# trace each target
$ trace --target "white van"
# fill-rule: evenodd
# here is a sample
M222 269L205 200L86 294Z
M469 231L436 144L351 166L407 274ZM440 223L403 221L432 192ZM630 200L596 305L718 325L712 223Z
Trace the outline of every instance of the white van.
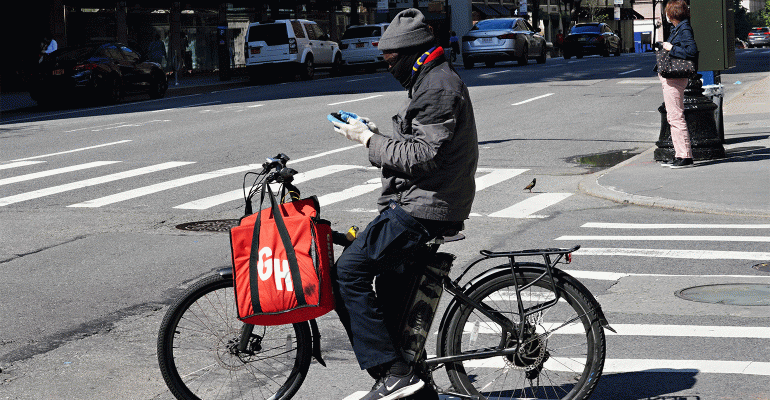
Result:
M249 28L246 36L245 50L247 71L252 78L258 79L263 73L266 66L278 66L283 72L288 67L300 74L303 79L311 79L314 75L316 66L331 68L333 73L338 73L342 65L342 56L338 44L330 40L328 35L324 34L318 25L312 21L299 19L300 20L281 20L253 23L249 24Z

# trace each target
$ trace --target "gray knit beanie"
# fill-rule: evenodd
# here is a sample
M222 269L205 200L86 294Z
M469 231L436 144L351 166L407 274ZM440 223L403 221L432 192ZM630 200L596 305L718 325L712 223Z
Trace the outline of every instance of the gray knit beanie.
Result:
M435 40L434 36L428 24L425 23L424 15L418 9L410 8L398 13L379 40L378 48L383 51L400 49L413 47L429 43Z

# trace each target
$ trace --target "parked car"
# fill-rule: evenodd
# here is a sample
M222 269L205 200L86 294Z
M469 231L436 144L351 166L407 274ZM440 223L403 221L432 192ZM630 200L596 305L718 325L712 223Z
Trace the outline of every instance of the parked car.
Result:
M494 66L495 62L506 60L517 60L519 65L527 65L529 58L535 58L538 63L545 63L547 47L545 39L539 34L540 28L534 28L525 20L521 18L501 18L483 20L476 23L467 34L462 37L462 55L464 67L468 69L472 68L476 62L483 62L489 67Z
M389 25L388 23L379 23L381 24L349 26L342 36L340 46L342 54L343 66L349 68L360 66L372 70L380 66L386 65L381 51L378 47L379 40Z
M750 30L747 37L748 45L750 48L753 47L770 46L770 27L755 27Z
M606 57L611 53L619 57L621 53L622 43L620 38L606 23L581 23L572 27L565 39L563 50L564 58L568 59L574 56L580 59L585 55L599 54Z
M80 96L90 100L100 100L112 103L118 103L125 94L140 92L148 93L151 98L159 98L164 96L168 87L167 77L160 65L149 61L134 49L121 43L109 42L105 43L93 43L81 46L60 49L44 57L30 89L31 97L39 103L57 101L69 101L72 96Z
M342 65L342 56L338 44L330 39L315 22L307 20L280 20L264 22L251 23L247 32L245 45L246 65L247 71L253 79L261 79L275 71L282 72L299 73L302 79L308 80L313 78L317 66L331 68L333 73L338 73ZM268 71L269 67L274 67L272 71Z

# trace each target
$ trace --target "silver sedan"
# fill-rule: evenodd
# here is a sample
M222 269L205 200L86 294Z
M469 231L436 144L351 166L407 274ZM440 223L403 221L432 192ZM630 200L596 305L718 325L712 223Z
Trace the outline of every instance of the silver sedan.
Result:
M546 41L540 33L540 28L534 28L525 20L521 18L502 18L484 20L477 22L466 35L462 37L462 50L463 64L466 69L472 68L476 62L483 62L489 67L494 66L496 61L515 60L521 65L527 65L529 58L535 58L538 63L546 63Z

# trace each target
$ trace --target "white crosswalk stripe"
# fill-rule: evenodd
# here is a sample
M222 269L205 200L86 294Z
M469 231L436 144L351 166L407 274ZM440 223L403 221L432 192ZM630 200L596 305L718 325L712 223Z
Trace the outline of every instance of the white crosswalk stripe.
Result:
M242 165L151 184L68 205L71 208L97 208L124 202L141 197L234 174L261 169L259 165ZM294 185L354 169L371 172L371 179L359 184L331 193L318 193L319 202L326 206L348 200L377 191L381 187L379 175L376 168L357 165L329 165L296 174L294 181ZM0 206L26 201L54 194L141 175L193 163L168 163L71 183L0 198ZM572 193L542 193L523 198L512 205L496 212L486 213L489 217L512 218L543 218L548 216L533 214L570 197ZM25 181L82 170L97 168L120 162L118 161L97 161L0 179L0 186ZM476 179L476 191L481 192L522 174L529 169L514 169L479 167ZM226 192L187 202L173 207L177 209L196 210L204 210L230 202L243 200L244 192L243 188L238 188ZM308 160L325 156L352 148L348 147L290 161L292 165ZM0 166L5 169L18 168L45 162L22 160ZM52 155L74 152L126 142L116 142L58 153ZM277 185L272 185L273 189L278 190ZM376 212L367 208L366 212ZM483 216L475 212L473 216Z
M489 215L491 217L518 218L547 218L547 215L535 215L534 213L557 203L571 196L573 193L543 193L532 197L497 212L495 212Z
M202 174L194 175L127 191L84 202L71 205L67 207L98 207L119 202L178 187L211 179L256 169L258 165L247 165L243 166L223 169Z
M5 206L16 203L30 200L65 192L105 183L137 176L190 164L194 162L167 162L164 163L108 175L100 177L83 180L71 183L47 188L1 198L0 199L0 206Z
M666 234L656 235L564 235L554 239L561 241L589 242L620 242L624 247L612 248L582 247L574 253L574 257L591 256L615 257L619 256L700 260L770 260L770 252L726 250L634 248L626 245L647 241L715 243L725 246L747 243L764 243L770 241L770 235L762 235L764 230L770 231L770 224L624 223L587 222L581 226L581 230L598 230L613 233L617 230L650 230ZM751 355L738 360L725 360L723 355L704 346L703 341L710 338L731 341L744 339L770 340L770 329L757 323L750 318L746 318L746 325L683 325L644 323L637 324L609 321L616 333L606 331L607 337L629 337L636 341L644 337L655 338L700 338L692 342L693 349L699 352L699 359L650 359L648 354L640 354L639 358L613 358L609 347L603 374L617 373L650 372L671 373L680 372L761 376L770 376L770 364L764 360L751 360ZM652 307L664 307L673 300L661 295L663 289L654 289L660 282L705 283L717 285L721 283L750 282L761 285L770 283L770 275L738 275L720 274L680 275L668 273L643 273L564 269L567 273L584 282L588 280L613 281L620 287L624 278L632 279L633 283L650 282L649 297L636 293L634 303ZM479 365L492 368L504 367L493 359L478 361ZM625 305L603 304L605 311L624 312ZM704 230L723 230L726 235L697 235ZM761 313L735 312L730 315L759 317L764 310L756 308ZM569 366L570 360L558 360L553 364L546 363L546 368L562 365ZM563 327L561 334L578 334L579 328ZM735 231L758 233L750 236L734 236ZM758 342L760 347L766 346L766 342ZM608 293L609 298L618 298ZM760 351L756 356L762 358Z
M16 162L12 162L8 164L0 164L0 170L16 168L31 165L42 163L46 162L44 161L20 161Z
M97 161L73 166L54 169L50 170L27 174L9 178L0 179L0 186L8 184L31 180L76 171L112 164L119 163L119 161Z

